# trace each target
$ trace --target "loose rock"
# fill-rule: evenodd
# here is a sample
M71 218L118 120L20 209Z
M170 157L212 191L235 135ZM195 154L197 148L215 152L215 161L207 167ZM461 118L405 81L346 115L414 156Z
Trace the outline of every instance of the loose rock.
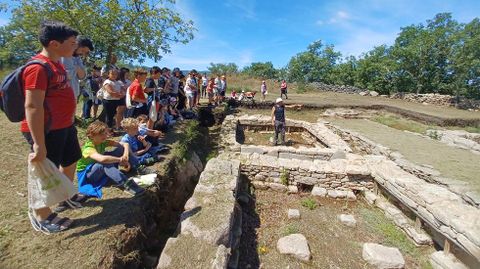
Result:
M300 234L292 234L287 236L280 238L277 243L277 250L282 254L288 254L293 256L301 261L307 262L311 259L311 254L309 249L307 240L304 235Z
M343 224L350 227L355 227L356 225L356 221L353 215L350 215L342 214L338 216L338 218L342 224Z
M288 219L299 219L300 217L300 211L297 209L288 209Z
M405 264L405 260L404 260L403 256L397 248L386 247L378 244L372 243L365 243L363 246L362 258L370 264L380 269L389 269L404 268Z

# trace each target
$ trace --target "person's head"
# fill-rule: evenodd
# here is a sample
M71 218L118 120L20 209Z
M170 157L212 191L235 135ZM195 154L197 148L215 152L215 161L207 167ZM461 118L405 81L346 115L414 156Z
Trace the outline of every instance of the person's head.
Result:
M116 65L117 60L117 56L115 54L111 54L110 59L110 63L114 65L115 63Z
M209 80L210 82L214 82L215 78L213 77L212 76Z
M180 77L180 73L181 73L180 69L177 67L175 67L172 72L174 76L179 77Z
M262 80L262 84L265 84L267 82L263 81Z
M148 116L144 114L140 114L142 115L137 116L137 118L136 118L138 122L142 124L146 124L148 121Z
M224 75L222 75L221 78L222 80L226 80L226 76Z
M91 68L91 73L93 77L99 77L101 73L101 68L95 65Z
M84 36L78 36L77 39L77 43L78 45L76 50L75 51L74 56L79 56L86 57L91 52L89 51L94 51L94 47L92 41L88 38Z
M153 66L150 70L150 75L152 79L159 79L161 75L161 69L157 66Z
M134 74L135 78L136 79L141 83L145 82L148 74L146 70L142 68L138 68L134 70Z
M190 75L193 77L195 77L197 75L197 71L194 69L192 69L189 74Z
M118 79L118 77L119 73L117 69L111 69L110 71L109 69L108 78L113 81L114 81Z
M129 77L130 69L126 68L127 67L123 67L121 68L120 69L119 76L119 80L123 81L123 82L127 81L125 80L130 78Z
M166 67L163 67L162 70L162 74L165 75L169 75L170 73L170 69Z
M284 78L282 81L282 83L285 83L286 82Z
M77 47L77 42L76 37L78 36L78 32L61 22L55 21L44 21L41 26L39 34L39 40L43 47L47 50L54 53L60 57L71 57Z
M135 118L126 118L121 121L121 125L122 127L126 132L129 136L134 136L138 134L138 129L139 123L137 119Z
M108 126L104 123L100 121L93 121L87 128L86 132L86 136L96 145L97 145L103 142L107 139L109 134L109 130Z
M279 106L283 106L283 102L282 98L277 98L275 104Z

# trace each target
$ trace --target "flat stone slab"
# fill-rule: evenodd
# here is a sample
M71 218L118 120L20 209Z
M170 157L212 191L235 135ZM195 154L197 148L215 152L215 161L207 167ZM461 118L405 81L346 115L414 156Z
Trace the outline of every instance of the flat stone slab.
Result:
M356 221L353 215L342 214L338 216L339 221L343 224L350 227L355 227L356 225Z
M299 219L300 217L300 211L297 209L288 209L288 219Z
M293 234L280 238L277 242L277 249L281 254L285 254L292 255L299 260L305 262L309 261L311 257L311 253L308 244L307 240L304 235L300 234Z
M365 261L379 269L391 269L404 268L405 264L405 261L402 254L397 248L387 247L374 243L365 243L363 246L362 256Z
M434 252L430 257L430 262L433 268L436 269L468 269L468 267L466 266L457 259L451 254L446 254L442 251L437 251L439 252Z

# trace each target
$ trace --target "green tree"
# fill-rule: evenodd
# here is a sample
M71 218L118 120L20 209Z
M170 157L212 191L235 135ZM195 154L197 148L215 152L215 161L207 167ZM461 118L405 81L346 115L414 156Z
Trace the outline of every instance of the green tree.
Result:
M243 73L249 76L254 77L268 79L276 78L277 72L272 63L273 62L264 62L266 63L259 62L255 62L250 65L243 68L242 73Z
M41 21L47 19L62 21L76 29L83 35L90 37L93 41L96 48L94 57L107 61L114 52L123 59L134 59L142 62L147 58L151 58L157 61L161 59L161 55L170 52L172 43L186 43L193 39L194 26L192 21L186 21L174 10L175 0L159 0L154 2L146 0L30 0L18 0L18 4L12 11L12 21L5 27L1 29L2 36L14 35L22 37L2 40L8 48L20 48L20 51L30 51L32 44L38 45L35 40ZM10 54L14 53L13 59L24 58L22 54L10 50ZM2 57L9 53L0 53L2 63L8 60Z
M375 47L375 48L367 53L358 61L356 71L356 86L376 91L380 93L387 94L392 90L393 62L391 58L389 48L385 45Z
M210 66L206 68L208 69L210 73L217 75L230 75L238 73L238 67L235 63L231 63L223 64L225 63L220 63L214 64L216 63L210 63Z
M288 64L288 70L289 80L300 82L311 82L315 81L327 83L334 83L335 79L334 68L341 55L340 53L335 51L333 45L324 46L320 40L318 40L309 45L306 52L302 52L291 58L290 62Z
M350 56L346 58L345 57L344 61L336 65L333 72L335 80L335 84L346 85L354 86L356 81L356 77L357 71L358 61L355 56Z
M476 18L466 25L457 35L457 41L453 48L453 56L451 61L452 65L453 83L456 95L462 95L467 97L480 99L480 20Z

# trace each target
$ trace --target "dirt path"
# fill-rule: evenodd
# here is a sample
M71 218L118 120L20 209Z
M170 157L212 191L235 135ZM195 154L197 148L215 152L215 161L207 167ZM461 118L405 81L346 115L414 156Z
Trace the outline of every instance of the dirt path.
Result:
M447 177L468 182L472 185L472 189L480 191L480 179L478 176L478 169L480 162L480 156L465 150L454 148L440 142L388 127L378 123L363 119L354 120L332 119L331 122L341 127L355 131L374 141L390 148L403 154L406 159L418 164L425 164L430 165Z

